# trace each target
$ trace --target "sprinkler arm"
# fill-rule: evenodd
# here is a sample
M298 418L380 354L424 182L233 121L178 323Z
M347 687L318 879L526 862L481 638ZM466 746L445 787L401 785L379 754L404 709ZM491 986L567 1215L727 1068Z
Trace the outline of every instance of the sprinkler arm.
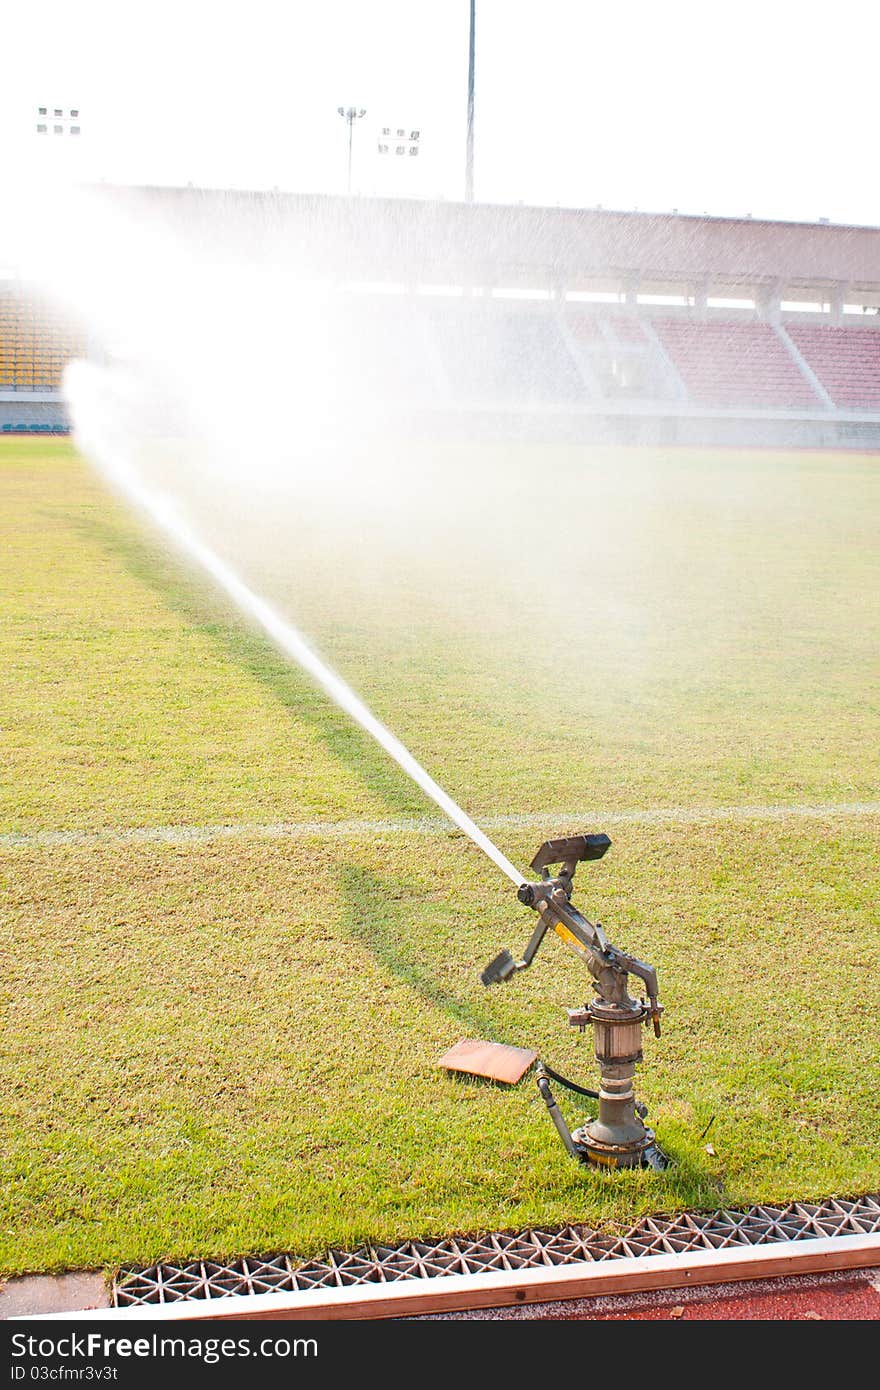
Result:
M570 902L576 865L580 860L601 858L611 844L606 835L591 835L544 842L530 866L543 872L540 881L523 883L518 891L519 901L537 911L539 919L520 961L516 961L506 948L482 971L481 980L485 986L503 982L517 972L530 966L548 929L552 928L561 939L585 961L593 977L595 991L605 1003L632 1006L627 990L627 974L635 975L644 981L647 997L646 1011L651 1015L655 1034L659 1037L661 1009L656 972L653 967L610 944L600 924L590 922ZM556 878L549 878L548 866L552 864L560 864ZM577 1010L571 1022L580 1022Z

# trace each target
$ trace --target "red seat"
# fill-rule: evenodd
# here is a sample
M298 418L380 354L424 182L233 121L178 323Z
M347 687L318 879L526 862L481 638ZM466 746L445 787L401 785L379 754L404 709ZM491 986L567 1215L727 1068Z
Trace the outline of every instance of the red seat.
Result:
M698 404L728 407L748 407L815 408L821 404L818 395L770 324L756 322L717 321L699 322L691 320L657 318L653 323L693 402Z
M825 388L835 405L846 408L880 410L880 330L843 326L787 325L790 336Z

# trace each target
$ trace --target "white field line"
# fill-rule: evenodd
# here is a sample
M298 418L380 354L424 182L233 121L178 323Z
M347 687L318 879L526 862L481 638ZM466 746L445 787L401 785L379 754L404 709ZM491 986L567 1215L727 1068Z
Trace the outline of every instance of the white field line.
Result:
M452 822L441 817L391 819L190 825L183 824L130 828L113 827L91 831L55 830L0 834L0 849L70 847L131 844L180 844L242 838L291 839L332 839L371 836L461 834ZM484 816L479 823L484 830L537 829L551 835L622 824L685 825L757 821L819 820L880 816L880 801L725 806L667 807L621 811L583 810L579 812L554 812Z

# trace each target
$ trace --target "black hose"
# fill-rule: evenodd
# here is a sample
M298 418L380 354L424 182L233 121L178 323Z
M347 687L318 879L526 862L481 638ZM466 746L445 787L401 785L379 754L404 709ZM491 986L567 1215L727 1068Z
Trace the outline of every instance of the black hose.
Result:
M540 1065L542 1072L554 1080L568 1089L591 1099L597 1100L601 1099L598 1092L584 1087L568 1079L551 1068L545 1063L541 1061Z

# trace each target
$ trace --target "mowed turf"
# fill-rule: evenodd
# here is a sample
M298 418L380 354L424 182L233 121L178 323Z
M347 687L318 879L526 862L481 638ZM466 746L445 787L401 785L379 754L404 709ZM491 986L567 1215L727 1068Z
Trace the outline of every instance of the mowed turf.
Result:
M581 870L579 903L622 945L657 964L667 1016L662 1040L648 1039L639 1087L675 1167L669 1174L591 1174L569 1163L528 1080L513 1091L439 1074L435 1057L462 1035L531 1045L565 1071L592 1072L589 1042L566 1032L564 1009L589 991L580 965L550 940L532 970L501 990L483 991L477 972L502 945L522 945L532 925L506 882L461 835L393 830L162 844L112 838L135 827L395 820L433 813L396 767L117 504L65 443L4 441L0 449L0 523L3 529L2 697L4 878L3 1181L0 1264L9 1272L287 1249L307 1255L331 1245L535 1223L627 1219L641 1211L869 1190L877 1185L876 1128L878 818L868 808L841 816L615 825L611 855ZM383 496L332 516L274 510L260 544L258 508L234 518L244 572L304 628L443 783L477 816L548 816L543 829L497 831L503 851L524 865L545 833L600 828L603 811L871 802L878 797L878 459L859 455L514 448L420 448L412 465L456 485L435 495L419 544L414 497L399 499L396 528ZM228 548L235 528L206 515L206 530ZM72 844L28 837L68 831Z

